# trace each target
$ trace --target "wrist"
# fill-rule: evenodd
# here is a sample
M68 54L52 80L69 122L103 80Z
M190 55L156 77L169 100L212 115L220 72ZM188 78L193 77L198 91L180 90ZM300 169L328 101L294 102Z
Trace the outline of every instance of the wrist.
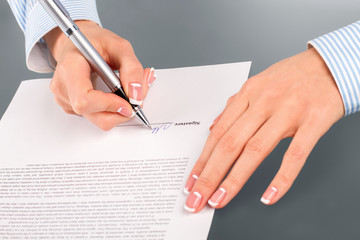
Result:
M330 71L325 62L316 49L312 48L309 49L305 51L305 53L307 56L309 70L311 71L311 74L316 74L314 75L325 77L334 81L333 77Z
M322 57L315 48L309 48L305 53L309 57L307 58L308 62L307 64L309 71L310 75L307 76L313 76L314 81L313 85L320 85L327 88L327 91L332 98L327 101L331 102L331 106L333 107L334 112L338 113L338 120L344 115L345 111L343 103L340 92L337 85L333 75L332 74L326 63Z
M60 58L66 45L70 43L71 40L65 35L59 27L56 27L49 32L43 37L51 53L57 62ZM96 23L89 20L78 20L74 22L79 26L80 29L86 28L89 26L94 26L94 25L98 26Z

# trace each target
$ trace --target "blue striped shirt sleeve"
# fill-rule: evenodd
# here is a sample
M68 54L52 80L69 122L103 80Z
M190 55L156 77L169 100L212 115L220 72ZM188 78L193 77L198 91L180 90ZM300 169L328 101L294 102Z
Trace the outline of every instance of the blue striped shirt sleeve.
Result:
M324 35L308 42L308 47L314 47L323 58L334 78L342 98L345 110L345 116L359 111L360 109L360 21L354 23L342 28Z
M56 62L49 51L45 42L42 38L50 31L56 27L57 27L55 23L37 0L8 0L11 9L20 27L24 31L25 39L26 63L28 68L33 71L40 72L49 72L53 71L56 65ZM91 20L101 25L98 15L96 5L96 0L60 0L70 14L73 20Z

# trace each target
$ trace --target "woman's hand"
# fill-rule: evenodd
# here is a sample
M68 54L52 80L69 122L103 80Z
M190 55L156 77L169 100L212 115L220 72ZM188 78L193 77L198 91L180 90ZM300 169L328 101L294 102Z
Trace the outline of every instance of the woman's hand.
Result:
M287 192L296 178L313 148L322 135L338 120L344 115L344 109L341 97L334 80L326 65L315 49L310 49L304 52L275 64L263 72L249 79L238 93L230 98L226 107L211 127L211 131L204 148L187 181L184 191L190 193L185 204L185 209L191 212L199 212L207 203L214 208L223 208L238 193L259 165L283 138L293 137L292 141L284 156L280 169L260 200L265 204L274 204Z
M48 33L44 38L57 63L54 75L50 85L50 90L54 93L56 102L68 113L82 115L102 129L108 130L125 121L129 120L134 114L133 110L129 103L120 97L110 93L105 93L94 89L90 78L91 68L87 61L81 54L74 45L62 32L58 27ZM130 100L140 105L147 92L149 86L155 79L154 73L153 69L144 69L136 57L130 43L126 40L90 21L76 21L79 28L113 70L119 70L122 87Z

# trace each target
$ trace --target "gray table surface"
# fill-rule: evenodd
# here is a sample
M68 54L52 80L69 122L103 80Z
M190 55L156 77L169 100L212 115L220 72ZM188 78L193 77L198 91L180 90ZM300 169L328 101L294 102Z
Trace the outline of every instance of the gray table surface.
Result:
M356 0L275 0L271 1L261 0L138 0L98 0L98 9L103 25L131 42L140 61L147 67L166 68L224 63L252 60L251 77L276 62L306 49L306 42L320 35L356 21L360 19L360 3ZM305 166L290 191L274 206L265 206L258 200L277 171L290 140L284 139L258 169L235 199L224 209L216 210L208 239L358 239L360 234L359 204L360 200L359 184L360 180L360 114L355 114L338 121L319 142L311 154ZM24 38L5 0L0 0L0 117L4 113L14 94L21 80L52 76L30 72L25 66Z

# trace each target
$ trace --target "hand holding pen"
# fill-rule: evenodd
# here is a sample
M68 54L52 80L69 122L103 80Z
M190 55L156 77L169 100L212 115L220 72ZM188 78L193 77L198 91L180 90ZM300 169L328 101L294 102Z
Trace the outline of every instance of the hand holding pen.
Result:
M136 57L130 43L126 40L90 21L76 21L77 25L103 59L113 70L118 68L121 81L121 86L126 96L120 97L112 93L105 93L94 89L90 79L90 74L93 67L78 50L74 44L68 38L59 28L54 29L47 34L44 38L57 63L57 66L50 87L55 96L57 103L68 113L82 115L102 129L108 130L125 121L141 111L140 105L148 90L149 85L156 79L153 68L143 70L142 66ZM118 89L110 88L114 92ZM105 81L109 87L109 83Z

